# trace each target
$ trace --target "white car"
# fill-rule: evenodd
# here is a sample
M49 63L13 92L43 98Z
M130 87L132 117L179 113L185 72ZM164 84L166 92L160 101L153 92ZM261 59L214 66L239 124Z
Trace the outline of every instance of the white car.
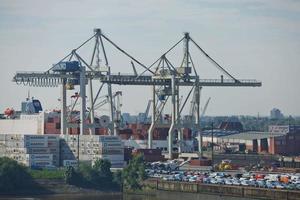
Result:
M225 184L228 185L232 185L232 183L231 179L225 179Z
M238 180L233 180L232 183L234 185L241 185L240 181Z
M156 178L162 178L162 175L160 174L154 174L153 177Z
M243 186L249 186L249 181L245 180L243 180L239 183Z
M216 179L213 178L209 181L211 182L209 183L216 184L218 183Z

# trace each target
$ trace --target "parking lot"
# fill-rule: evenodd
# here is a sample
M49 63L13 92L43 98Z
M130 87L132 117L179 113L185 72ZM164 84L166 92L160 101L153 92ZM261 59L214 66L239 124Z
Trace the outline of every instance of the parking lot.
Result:
M281 189L296 190L300 190L300 174L265 174L246 172L248 173L238 173L216 172L207 171L187 170L167 170L155 167L146 168L146 172L149 177L160 179L166 181L194 182L198 183L213 184L218 184L239 186L256 187L264 188Z

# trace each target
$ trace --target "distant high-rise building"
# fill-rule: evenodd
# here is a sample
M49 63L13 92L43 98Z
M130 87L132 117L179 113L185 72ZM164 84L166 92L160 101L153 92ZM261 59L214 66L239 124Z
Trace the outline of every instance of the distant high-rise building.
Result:
M280 110L276 108L273 108L270 112L270 118L273 119L282 119L284 117Z

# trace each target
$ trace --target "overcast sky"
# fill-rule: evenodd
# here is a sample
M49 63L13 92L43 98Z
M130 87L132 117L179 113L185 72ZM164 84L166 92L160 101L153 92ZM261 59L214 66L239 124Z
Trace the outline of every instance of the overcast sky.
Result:
M203 88L201 101L203 106L206 100L211 96L211 100L206 115L269 115L270 110L275 107L280 109L286 115L300 115L300 94L299 83L300 67L299 63L300 51L300 1L294 0L185 0L168 0L138 1L112 0L78 1L6 0L0 0L0 60L1 64L0 83L1 90L0 105L0 110L10 107L20 109L20 102L25 99L29 89L32 96L40 99L45 109L58 108L59 88L31 88L27 86L19 86L11 81L16 71L45 71L82 42L93 34L93 29L97 27L102 29L105 35L146 65L150 65L156 59L166 50L183 36L183 32L189 32L192 38L228 71L237 78L256 79L262 81L263 85L259 88ZM123 112L137 113L145 110L150 93L150 87L122 87L113 87L113 90L123 90ZM219 78L220 74L216 68L212 65L194 48L191 52L201 78ZM113 72L127 72L131 70L130 61L116 51L108 50L109 61ZM182 48L176 50L180 56L174 56L171 62L178 67L182 58ZM92 49L85 49L82 53L88 55ZM70 95L75 92L71 90Z

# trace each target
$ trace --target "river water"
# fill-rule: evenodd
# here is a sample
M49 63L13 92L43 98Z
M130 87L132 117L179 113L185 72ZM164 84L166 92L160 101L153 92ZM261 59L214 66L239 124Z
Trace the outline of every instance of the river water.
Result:
M194 194L186 193L178 193L177 195L173 193L169 193L167 192L166 194L153 196L147 195L124 195L108 194L86 195L88 194L80 195L79 194L73 195L75 194L69 195L47 195L16 197L9 196L5 197L1 197L0 195L0 200L170 200L168 199L177 200L195 200L193 199L202 200L251 200L247 198L233 197L227 196L211 195L203 194L195 196L192 195Z

